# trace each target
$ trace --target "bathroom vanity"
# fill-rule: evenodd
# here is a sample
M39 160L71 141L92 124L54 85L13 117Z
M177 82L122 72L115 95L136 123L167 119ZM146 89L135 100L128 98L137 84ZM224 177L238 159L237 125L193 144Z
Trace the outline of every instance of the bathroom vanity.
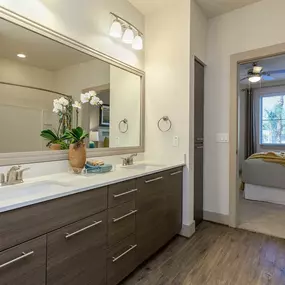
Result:
M33 202L8 208L0 213L0 285L78 285L117 284L127 276L140 264L152 255L172 238L180 232L182 211L182 188L183 168L182 164L170 167L162 168L157 167L155 171L145 171L120 170L126 177L118 182L112 178L112 174L105 174L100 176L109 181L99 185L93 182L94 187L66 193L58 197L48 198L44 201L33 200ZM90 180L95 181L94 177Z

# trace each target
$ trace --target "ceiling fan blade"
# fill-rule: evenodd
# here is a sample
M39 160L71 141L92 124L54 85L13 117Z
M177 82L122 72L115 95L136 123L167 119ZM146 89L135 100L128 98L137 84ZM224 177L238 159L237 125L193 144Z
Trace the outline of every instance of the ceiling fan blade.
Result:
M264 75L263 74L262 79L266 81L271 81L275 79L275 78L272 77L268 75Z
M280 70L270 71L266 71L265 74L273 75L274 74L284 74L285 72L285 68L284 70Z

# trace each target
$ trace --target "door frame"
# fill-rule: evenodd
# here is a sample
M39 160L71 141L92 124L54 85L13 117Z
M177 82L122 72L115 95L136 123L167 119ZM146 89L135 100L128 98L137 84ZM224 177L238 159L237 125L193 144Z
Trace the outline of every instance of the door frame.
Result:
M239 162L237 150L238 152L238 84L239 80L238 75L238 65L241 64L261 59L278 55L285 53L285 43L275 45L257 49L235 54L230 56L230 92L229 125L229 226L233 227L237 227L239 223L239 187L237 182L239 173L237 165L238 161Z

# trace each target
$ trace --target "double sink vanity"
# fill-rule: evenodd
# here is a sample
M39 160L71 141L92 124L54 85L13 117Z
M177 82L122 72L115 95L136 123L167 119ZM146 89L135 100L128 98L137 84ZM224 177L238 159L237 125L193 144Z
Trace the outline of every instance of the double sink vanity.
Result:
M182 204L182 186L183 164L165 166L143 163L124 167L117 166L115 171L103 174L81 176L67 173L57 174L30 179L23 184L1 187L0 192L0 285L46 285L108 284L113 285L117 284L127 276L140 264L147 259L179 232L181 228Z

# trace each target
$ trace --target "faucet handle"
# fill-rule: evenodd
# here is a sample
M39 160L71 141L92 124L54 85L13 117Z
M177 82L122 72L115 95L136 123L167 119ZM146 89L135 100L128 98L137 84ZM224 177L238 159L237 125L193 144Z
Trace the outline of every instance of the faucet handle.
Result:
M31 169L29 168L26 168L22 169L18 171L17 172L17 180L23 180L23 172Z

